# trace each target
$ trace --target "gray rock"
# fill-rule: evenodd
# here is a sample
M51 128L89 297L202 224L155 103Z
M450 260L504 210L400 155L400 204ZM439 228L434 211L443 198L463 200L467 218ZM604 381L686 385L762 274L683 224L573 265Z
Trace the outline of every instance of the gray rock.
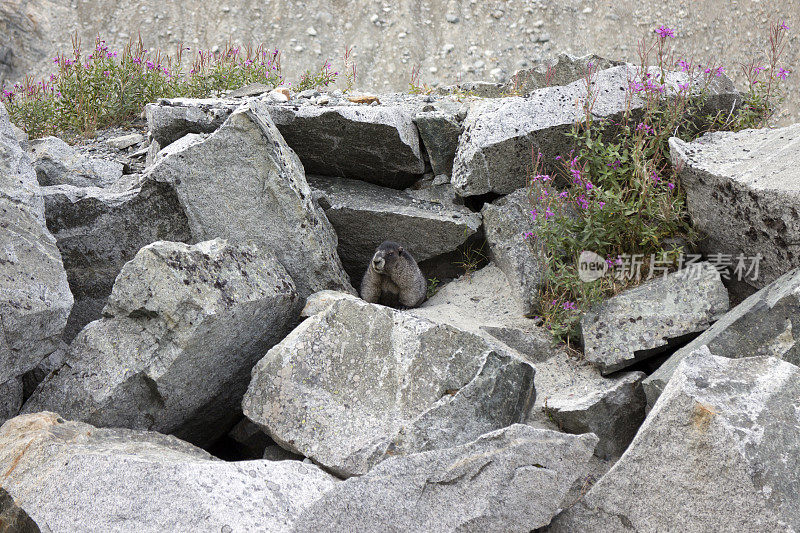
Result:
M419 262L454 250L477 232L481 224L481 216L463 207L449 206L416 199L409 193L379 186L356 180L322 177L309 177L308 181L319 204L338 235L338 252L345 269L353 281L360 281L378 246L388 240L399 242Z
M438 175L443 174L451 175L454 160L462 127L455 115L439 111L417 113L414 118L414 122L418 129L421 140L429 157L434 174Z
M34 166L39 184L43 186L60 185L71 185L79 187L106 187L110 186L123 175L123 165L115 161L86 156L57 137L45 137L30 142Z
M107 145L118 150L123 150L135 145L138 145L144 141L144 137L138 133L132 133L125 135L119 136L106 140Z
M548 524L558 511L561 500L573 482L586 474L588 462L597 439L592 435L573 436L516 424L481 436L476 440L460 446L388 459L363 476L352 478L335 486L301 514L294 526L294 532L339 531L377 532L396 531L431 532L480 531L528 532Z
M2 423L18 414L23 403L23 377L13 377L0 384L0 423Z
M231 91L227 96L229 98L240 98L254 96L258 96L270 91L275 87L259 82L255 82Z
M701 347L705 347L714 355L731 358L758 356L772 356L800 366L800 345L796 340L796 332L800 327L800 268L786 274L733 308L697 338L677 351L643 382L649 408L654 404L682 360Z
M61 257L56 246L56 241L44 225L44 204L32 164L14 136L4 107L0 103L0 324L0 383L19 377L36 366L41 360L56 349L73 303Z
M251 368L292 327L300 304L291 279L273 256L252 246L234 246L218 239L194 245L158 241L145 247L121 270L101 319L86 326L72 343L63 365L46 379L23 407L27 413L51 409L71 418L100 426L148 429L174 434L203 446L226 432L235 422Z
M466 93L471 96L476 96L482 98L502 98L506 93L506 87L501 83L482 81L470 81L451 86L445 86L438 90L439 94L443 94L447 95L452 94Z
M624 64L623 62L611 60L592 54L578 57L563 52L553 59L545 61L533 68L517 70L504 88L509 92L514 92L525 95L542 88L553 86L563 86L585 78L591 65L591 69L593 73Z
M419 178L425 170L420 149L419 134L410 114L402 105L382 106L303 106L298 108L287 105L270 105L269 109L273 120L288 144L298 155L307 173L357 179L383 186L399 189L406 188Z
M548 531L552 532L687 531L794 531L800 529L800 486L797 473L800 468L800 423L796 402L800 394L800 368L770 357L733 359L697 354L683 361L626 452L605 476L597 482L581 501L557 517Z
M217 130L230 115L242 102L237 100L215 99L211 98L203 99L179 98L175 99L161 99L156 103L147 104L145 111L149 135L163 148L189 133L211 133Z
M585 358L599 367L605 375L667 350L671 343L678 343L707 329L728 310L729 306L727 291L721 281L719 272L710 263L699 263L689 268L650 280L637 287L625 291L595 306L581 318L580 326Z
M43 531L39 527L30 517L14 500L8 492L4 489L0 487L0 521L5 531L16 533L40 533ZM51 530L45 529L45 533Z
M457 192L463 196L479 195L490 192L506 194L525 186L529 168L533 167L532 154L542 153L546 163L552 163L557 155L566 156L573 147L572 141L564 135L584 116L584 110L575 103L587 100L586 81L580 80L565 86L551 87L533 92L528 98L514 97L488 101L473 105L465 121L454 163L452 180ZM619 118L625 110L641 109L646 102L638 97L629 98L629 81L636 76L635 68L628 66L619 66L598 72L594 80L593 90L596 97L592 112L596 118ZM728 78L709 88L709 106L728 112L739 96ZM669 72L666 81L668 94L676 92L678 83L689 82L688 76L682 72Z
M295 461L285 462L262 461L227 462L216 459L200 449L174 438L152 432L96 428L80 422L66 422L55 414L46 412L17 417L0 427L0 469L10 474L2 479L2 488L33 521L54 532L127 531L147 532L174 531L232 532L249 531L286 532L302 511L338 482L315 466Z
M746 272L752 264L751 259L745 260L741 280L756 288L762 288L790 270L800 267L800 253L796 246L800 239L800 171L795 163L800 143L800 124L778 129L746 130L737 133L723 132L708 134L691 143L686 143L676 138L670 139L670 149L673 163L680 171L680 178L687 195L687 206L694 225L704 238L700 249L707 254L719 254L736 269L739 253L748 258L761 254L762 258L758 264L758 272ZM739 273L734 272L734 277L739 279Z
M492 259L503 271L514 291L514 296L521 306L521 312L526 315L534 314L538 307L538 288L543 283L547 268L547 258L543 253L535 248L533 242L525 238L525 233L534 231L534 225L530 212L535 206L529 196L530 190L522 188L492 203L487 203L482 210L486 237Z
M302 298L322 289L353 291L336 252L337 238L323 211L315 205L300 162L295 154L286 144L270 118L266 105L258 102L249 102L233 113L217 132L207 137L193 136L163 150L161 159L146 173L149 179L170 184L175 190L188 219L193 239L201 241L219 237L235 242L254 242L260 247L272 250L292 277Z
M644 419L646 402L641 383L645 376L644 372L626 372L598 383L594 382L589 386L585 383L557 391L546 399L547 413L560 428L571 433L594 433L600 439L594 453L604 459L611 459L620 456L631 442Z
M246 416L263 427L277 443L287 449L306 456L341 476L361 475L387 456L444 448L467 442L482 434L523 420L535 397L533 386L534 367L510 353L494 348L478 336L378 305L343 298L306 320L257 364L242 407Z
M267 458L265 455L265 449L269 446L275 446L271 439L262 429L244 416L226 435L237 444L237 450L241 455L250 459Z
M132 259L143 246L159 240L187 242L191 239L187 220L173 189L165 184L145 180L134 188L119 191L92 187L80 188L67 185L43 187L48 228L55 237L67 272L70 289L76 299L63 336L69 341L88 323L99 318L117 276L125 263Z

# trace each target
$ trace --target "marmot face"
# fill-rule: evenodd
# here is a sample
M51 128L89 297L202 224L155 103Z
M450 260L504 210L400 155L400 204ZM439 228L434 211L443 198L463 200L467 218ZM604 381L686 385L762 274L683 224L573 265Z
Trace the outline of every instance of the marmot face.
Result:
M398 243L390 241L384 241L378 248L372 259L371 267L379 274L390 274L400 258L404 251L403 247Z

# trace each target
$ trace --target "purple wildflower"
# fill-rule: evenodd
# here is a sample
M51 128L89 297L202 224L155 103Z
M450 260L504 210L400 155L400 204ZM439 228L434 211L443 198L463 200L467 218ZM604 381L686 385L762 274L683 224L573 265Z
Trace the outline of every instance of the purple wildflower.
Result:
M782 21L779 27L781 29L785 31L788 31L789 28L788 27L785 22L786 21Z
M619 169L619 168L621 165L620 159L619 161L618 159L611 163L607 163L607 166L611 167L615 170Z
M686 72L690 70L691 69L691 65L687 62L684 60L679 60L676 64L681 67L681 71Z
M674 183L671 183L671 182L667 184L668 188L671 190L673 190L675 187Z
M565 310L574 310L576 309L576 305L574 302L570 301L565 301L567 302L562 303L562 308Z
M656 33L663 39L669 38L673 38L675 37L674 32L674 30L663 25L662 25L654 32Z
M785 80L788 76L790 72L790 71L787 70L781 67L777 75L779 77L783 80Z

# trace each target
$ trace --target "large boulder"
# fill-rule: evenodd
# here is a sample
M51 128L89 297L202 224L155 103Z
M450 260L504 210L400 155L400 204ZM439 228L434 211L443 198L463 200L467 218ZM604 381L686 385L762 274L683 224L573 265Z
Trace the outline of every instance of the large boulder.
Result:
M63 365L45 380L23 407L26 413L52 409L67 417L99 426L154 430L175 435L203 446L226 432L235 422L252 366L291 329L300 303L291 278L272 255L254 247L213 240L194 245L158 241L141 249L121 270L101 319L86 326L72 343Z
M70 185L78 187L109 187L123 175L123 165L119 162L98 158L85 156L62 140L56 137L45 137L30 142L34 165L39 184L43 186L64 185Z
M242 102L237 100L208 98L208 99L178 98L176 99L161 99L154 103L147 104L145 108L145 115L147 120L149 135L154 140L163 148L188 134L212 133L217 130Z
M166 184L145 181L137 186L127 190L102 189L94 187L82 188L66 185L43 187L47 226L56 239L75 301L63 336L69 341L88 323L99 318L117 276L125 263L132 259L143 246L159 240L187 242L191 239L187 220L173 189Z
M310 177L308 181L318 202L336 231L338 238L338 251L345 269L354 282L359 282L378 246L386 240L400 242L416 261L420 262L454 250L477 232L481 224L481 216L463 207L453 205L447 206L437 203L416 199L409 193L367 183L362 181L327 177Z
M310 106L272 105L269 110L273 120L288 144L298 155L308 173L313 174L337 176L361 180L387 187L398 189L406 188L422 176L425 169L420 148L419 134L412 115L402 106Z
M242 407L246 416L266 429L272 438L285 448L308 457L341 476L362 475L386 457L455 446L469 441L482 434L523 420L534 400L534 367L511 353L491 346L479 336L386 307L346 298L335 301L325 310L307 319L257 364Z
M561 53L555 58L546 60L532 68L522 69L515 72L505 87L506 91L526 95L536 90L552 86L560 86L567 85L587 77L589 74L624 64L622 62L611 60L592 54L581 56L575 56L565 53Z
M301 298L322 289L353 291L336 251L337 237L323 211L315 205L300 162L295 154L286 144L271 119L266 104L251 101L237 109L216 132L207 137L191 135L167 147L166 153L148 172L147 178L173 186L186 214L194 242L222 238L235 242L251 242L273 251L294 280Z
M515 97L492 100L473 106L466 119L454 163L452 181L461 196L481 195L489 192L508 194L525 185L537 152L543 154L546 162L553 162L556 156L567 156L575 143L565 135L576 122L585 118L585 110L575 102L584 102L587 98L586 80L579 80L565 86L550 87L534 91L529 97ZM596 118L618 119L627 110L635 111L645 108L645 100L629 93L629 83L638 76L635 67L624 65L600 71L594 77L592 90L595 97L592 114ZM706 89L710 110L721 109L730 110L739 97L731 81L725 76L716 79ZM679 84L691 82L685 72L669 72L666 76L667 93L675 94Z
M536 204L530 197L532 192L526 188L522 188L492 203L486 203L482 211L486 237L492 259L504 273L514 292L514 297L519 302L521 314L530 315L538 311L538 289L543 282L547 269L547 259L544 253L537 249L525 235L536 228L530 213Z
M639 286L623 292L596 305L581 318L580 326L585 358L599 367L605 375L662 352L670 347L706 330L729 309L729 303L727 291L722 283L718 270L709 263L700 263L688 268L647 281Z
M800 529L800 417L797 406L800 395L800 368L772 357L734 359L712 356L707 352L686 358L680 365L626 452L607 474L597 482L581 500L556 518L549 532L570 532L671 531L677 529L689 532L716 531L795 531Z
M694 226L702 235L701 250L731 267L734 278L756 288L762 288L787 272L800 266L800 254L796 246L800 239L800 170L796 163L800 153L800 123L784 128L709 133L690 143L674 138L670 139L670 151L674 166L680 170L680 179L687 196L687 206Z
M388 459L363 476L351 478L337 485L304 511L295 523L293 532L325 532L357 531L361 533L395 531L434 532L480 531L528 532L548 524L559 509L559 504L572 483L586 474L588 462L597 439L592 435L573 436L517 424L481 436L465 445Z
M0 103L0 324L0 385L14 388L8 381L19 377L36 366L41 360L56 349L71 309L73 302L63 264L55 240L45 226L43 200L30 159L21 148L13 133L5 108Z
M682 360L698 349L705 347L714 355L731 358L758 356L772 356L800 366L800 345L797 341L795 332L800 328L800 269L795 269L776 280L771 284L753 295L721 317L716 323L691 342L677 351L643 382L648 404L651 408Z
M66 421L54 413L45 412L21 416L7 422L0 428L0 467L4 473L2 488L18 508L44 531L60 532L119 531L155 532L160 531L199 531L230 532L249 531L288 532L301 512L338 482L316 466L296 461L275 462L262 460L239 462L222 462L200 449L174 438L153 432L96 428L85 423ZM19 517L20 523L30 523Z

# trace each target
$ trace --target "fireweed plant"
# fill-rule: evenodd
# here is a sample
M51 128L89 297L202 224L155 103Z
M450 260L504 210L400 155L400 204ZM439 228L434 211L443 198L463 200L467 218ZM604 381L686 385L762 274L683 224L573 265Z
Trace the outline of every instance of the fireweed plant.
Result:
M73 36L72 55L61 54L52 59L56 71L46 79L37 82L28 76L24 82L2 90L0 100L6 107L13 121L33 138L49 135L91 135L98 129L125 123L141 114L146 104L160 98L217 96L226 91L257 82L274 88L285 83L281 72L281 55L279 51L262 47L236 47L229 44L220 51L194 50L182 46L172 55L145 48L140 38L127 44L122 51L110 51L104 40L98 37L88 54L82 50L80 40ZM326 87L336 80L337 73L326 60L319 71L304 73L295 89Z
M525 233L522 239L547 261L547 271L538 295L539 317L557 338L570 343L578 339L577 324L582 313L601 300L651 277L679 267L681 252L696 238L688 222L685 200L677 172L670 162L668 139L674 136L690 142L710 130L733 130L765 126L774 112L774 99L787 72L778 65L787 26L781 22L772 28L766 67L746 66L753 75L743 106L711 116L705 112L709 91L724 73L724 67L693 64L667 51L667 41L675 37L674 30L661 25L652 43L639 43L640 67L636 68L626 92L627 110L615 118L598 119L591 114L596 97L592 92L592 80L595 72L590 64L585 74L586 98L580 103L584 114L568 134L575 149L549 163L534 150L528 184L533 231ZM582 251L593 251L605 259L610 272L593 282L580 280L578 261ZM634 267L629 257L638 258ZM556 169L547 173L544 168Z

